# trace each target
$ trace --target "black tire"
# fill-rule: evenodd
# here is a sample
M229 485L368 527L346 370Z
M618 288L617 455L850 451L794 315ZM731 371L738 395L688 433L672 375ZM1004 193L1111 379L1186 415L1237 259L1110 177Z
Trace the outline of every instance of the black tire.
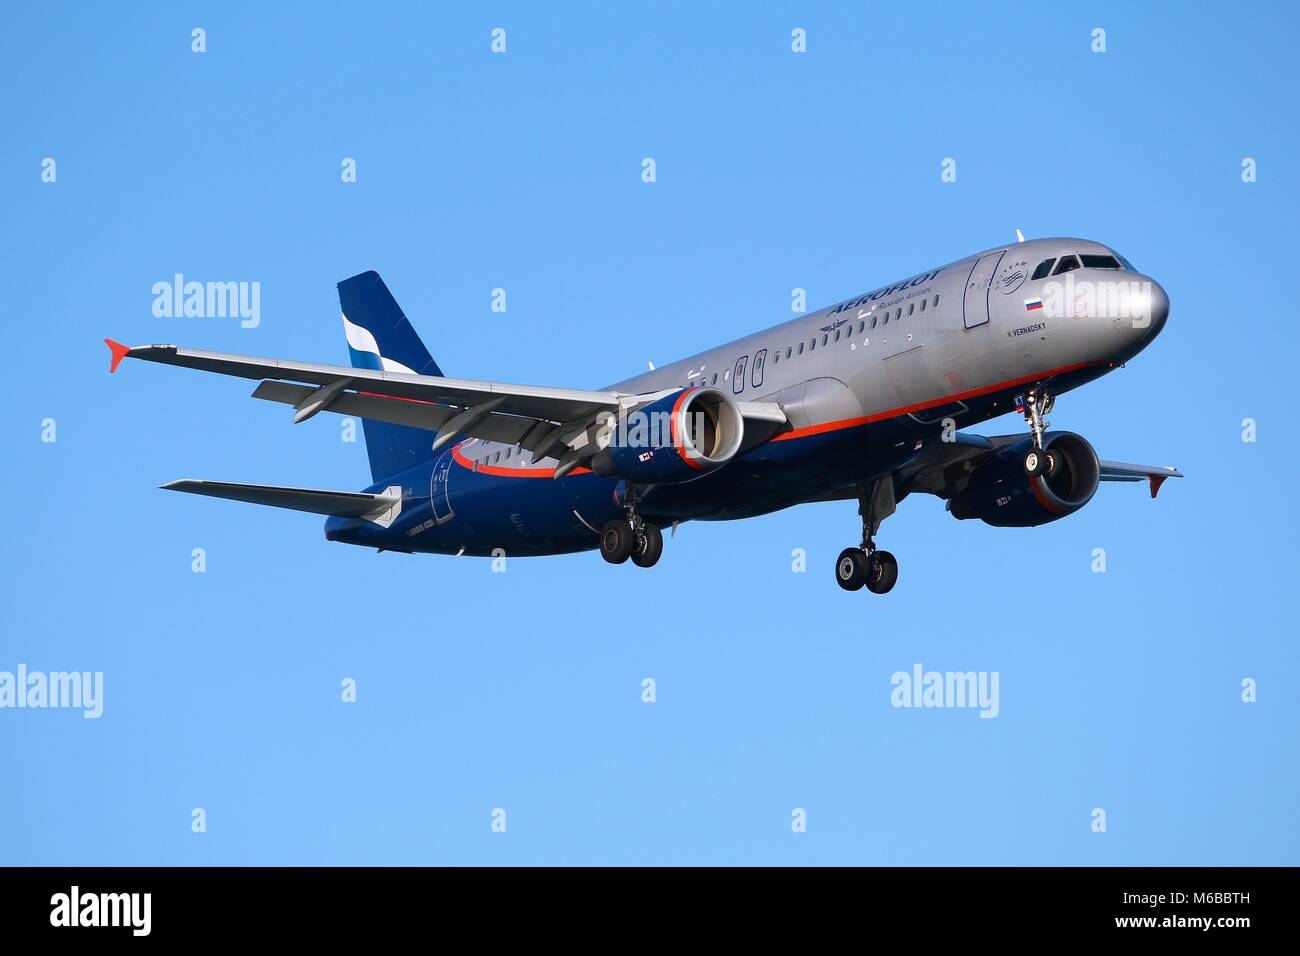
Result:
M636 537L628 520L618 519L606 523L601 530L600 549L602 557L611 564L622 564L632 555L636 542Z
M867 555L859 548L848 548L840 553L836 563L836 580L840 587L848 591L855 591L861 589L865 582Z
M1036 478L1042 475L1047 469L1049 464L1048 455L1043 449L1031 448L1026 454L1023 462L1025 471L1028 477Z
M867 559L867 565L865 579L865 585L872 593L881 594L887 593L896 585L898 574L898 568L897 561L891 553L886 551L878 551Z
M631 556L632 562L639 567L646 568L654 566L662 555L663 547L663 539L661 530L655 525L647 523L643 525L642 533L635 536L635 544Z

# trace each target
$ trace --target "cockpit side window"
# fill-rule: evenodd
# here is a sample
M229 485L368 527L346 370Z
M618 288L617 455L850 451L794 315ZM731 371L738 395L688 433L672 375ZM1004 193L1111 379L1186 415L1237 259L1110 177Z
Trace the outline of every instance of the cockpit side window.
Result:
M1046 277L1049 273L1054 262L1056 261L1055 258L1050 258L1041 262L1034 271L1031 278L1037 280Z
M1054 276L1063 274L1081 268L1077 256L1072 255L1062 256L1059 262L1053 273Z
M1108 255L1097 255L1081 254L1082 265L1087 268L1114 269L1121 269L1119 261L1114 256Z

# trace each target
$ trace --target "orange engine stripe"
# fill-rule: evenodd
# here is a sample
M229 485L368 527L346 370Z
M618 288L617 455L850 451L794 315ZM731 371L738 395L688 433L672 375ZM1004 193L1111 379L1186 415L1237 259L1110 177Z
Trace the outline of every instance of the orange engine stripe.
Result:
M672 444L681 459L695 470L705 470L703 466L692 460L685 454L683 444L679 438L678 429L678 411L690 393L696 390L696 388L690 388L684 390L675 403L670 418L670 432Z

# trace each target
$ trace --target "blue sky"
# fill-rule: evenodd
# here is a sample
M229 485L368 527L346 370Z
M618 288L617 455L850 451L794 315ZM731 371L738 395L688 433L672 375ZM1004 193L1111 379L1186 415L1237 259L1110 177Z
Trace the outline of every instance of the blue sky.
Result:
M156 4L14 6L0 40L4 141L0 164L0 255L8 290L9 399L4 403L6 542L0 567L0 669L103 671L103 717L64 710L0 710L0 863L925 864L1297 864L1297 665L1294 619L1296 439L1290 388L1298 340L1290 310L1297 210L1295 8L1181 4L1024 4L961 10L898 4L760 4L741 18L699 3L613 6ZM1085 434L1105 458L1176 465L1188 474L1151 502L1142 486L1105 486L1085 511L1039 530L999 530L951 519L933 497L909 498L880 534L902 569L889 597L844 594L831 581L834 556L859 533L854 503L818 504L742 523L684 525L653 572L605 566L595 554L509 562L381 554L325 543L315 517L163 493L156 486L179 476L354 489L369 482L363 445L344 443L333 415L291 428L284 409L248 399L249 383L138 363L109 378L103 337L345 363L334 283L377 268L447 374L592 388L787 318L795 286L814 309L1004 241L1019 228L1028 236L1079 235L1110 243L1169 290L1173 314L1160 339L1128 367L1059 401L1052 423ZM1000 674L1000 715L890 707L891 674L923 667ZM153 316L151 287L175 275L261 283L261 322ZM506 29L507 53L489 52L492 28ZM339 181L343 158L357 160L357 183ZM790 51L793 28L807 30L807 53ZM1242 679L1257 680L1258 702L1242 703ZM507 290L507 313L489 310L495 287ZM1106 29L1106 53L1089 51L1094 27ZM192 28L206 29L207 52L191 52ZM642 158L656 159L657 182L641 182ZM1242 183L1244 157L1257 160L1258 182ZM191 572L192 548L206 550L207 572ZM947 157L957 160L957 183L939 182ZM340 681L351 677L359 700L340 702ZM492 809L506 809L506 833L491 832ZM191 832L192 809L206 810L207 832ZM1242 419L1256 419L1257 442L1242 442ZM1008 418L980 430L1020 431Z

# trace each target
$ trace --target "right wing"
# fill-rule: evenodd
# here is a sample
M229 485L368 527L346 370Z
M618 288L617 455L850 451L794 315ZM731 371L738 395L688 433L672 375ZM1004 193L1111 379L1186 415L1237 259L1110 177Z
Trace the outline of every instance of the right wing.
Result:
M1183 477L1182 473L1170 466L1152 466L1100 460L1100 481L1135 482L1145 480L1149 483L1151 498L1156 498L1160 487L1167 478L1174 477Z
M971 433L956 432L950 442L936 442L927 447L915 458L896 472L896 484L906 492L921 490L948 499L964 486L971 472L981 463L1000 449L1024 440L1025 434L994 436L987 437ZM1100 460L1100 480L1131 482L1148 480L1151 490L1151 497L1155 498L1160 486L1167 478L1184 476L1174 467L1138 465Z

